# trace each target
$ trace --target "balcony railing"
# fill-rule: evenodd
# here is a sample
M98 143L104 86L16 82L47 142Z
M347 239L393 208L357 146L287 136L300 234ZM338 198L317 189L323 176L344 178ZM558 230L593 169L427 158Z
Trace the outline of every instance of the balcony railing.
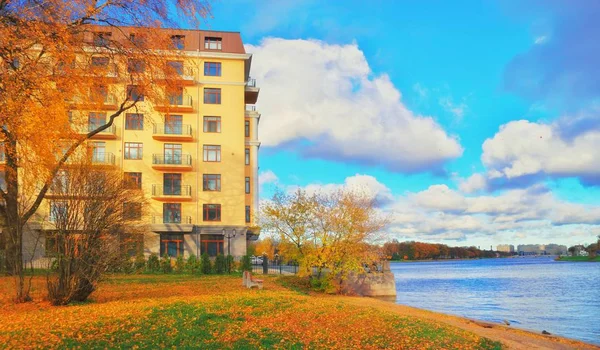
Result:
M168 124L158 124L160 125L155 124L153 127L153 135L169 135L192 136L192 130L191 125L185 124L176 124L170 123L172 124L166 123Z
M256 79L254 78L249 78L246 85L248 87L256 87Z
M191 155L187 154L179 154L169 155L157 154L153 154L153 158L152 163L154 165L176 165L191 166L192 162Z
M96 153L92 154L91 164L95 165L115 165L115 156L113 153L107 152L103 152L105 153Z
M97 135L115 135L116 133L116 127L115 125L111 125L110 127L99 132ZM101 125L89 124L88 125L87 132L91 132L101 127Z
M191 216L171 215L164 215L162 216L153 216L152 224L192 224L192 220Z
M175 106L192 107L193 103L192 96L188 95L173 95L168 97L168 104L171 106Z
M169 196L184 197L191 197L192 194L190 185L170 186L166 186L158 184L152 184L152 196L157 197Z
M254 105L247 104L245 105L246 111L256 111L256 106Z

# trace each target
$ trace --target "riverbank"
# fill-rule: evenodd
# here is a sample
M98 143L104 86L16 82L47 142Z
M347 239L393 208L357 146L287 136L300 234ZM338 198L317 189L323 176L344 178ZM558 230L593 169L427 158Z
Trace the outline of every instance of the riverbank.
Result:
M237 348L403 348L407 349L428 348L492 349L509 348L596 348L590 345L562 338L549 337L504 327L426 311L368 298L308 294L288 284L285 288L278 277L266 277L263 290L249 290L241 286L241 276L138 275L134 276L113 276L102 283L90 302L66 307L53 307L42 300L44 293L44 278L34 277L33 303L14 305L10 303L10 278L0 278L0 311L4 318L0 326L0 344L8 348L39 347L62 348L163 347L198 347L212 349Z
M600 262L600 256L597 256L593 258L589 257L581 256L574 256L576 257L568 256L561 256L554 260L556 261L573 262Z

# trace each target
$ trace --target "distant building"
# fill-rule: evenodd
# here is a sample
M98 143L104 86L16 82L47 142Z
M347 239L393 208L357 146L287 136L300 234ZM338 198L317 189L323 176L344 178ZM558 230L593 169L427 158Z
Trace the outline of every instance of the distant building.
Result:
M521 255L559 255L566 254L567 251L567 247L563 245L559 245L551 243L552 244L537 244L517 245L517 252Z
M497 245L497 251L500 252L514 253L515 251L514 245L503 244L501 245Z

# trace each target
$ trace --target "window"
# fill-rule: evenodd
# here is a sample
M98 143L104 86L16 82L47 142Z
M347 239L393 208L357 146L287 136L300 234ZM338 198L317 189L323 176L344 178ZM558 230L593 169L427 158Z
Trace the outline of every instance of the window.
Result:
M247 148L245 150L245 165L250 165L250 150L251 149Z
M203 220L206 221L221 221L221 205L219 204L204 204L203 207Z
M204 91L204 103L207 104L221 104L221 89L219 88L205 88Z
M164 147L164 158L165 164L182 164L182 145L180 144L165 144Z
M108 157L106 151L106 143L102 141L94 141L96 142L92 142L91 146L92 156L92 163L100 163L102 164L107 162Z
M58 236L56 232L46 232L45 235L45 256L48 257L52 257L57 255L58 251Z
M163 223L181 223L181 204L179 203L164 203L163 206Z
M94 33L93 34L93 44L96 46L108 46L111 36L111 32L96 32Z
M107 67L109 63L109 59L108 57L104 57L96 56L97 57L92 57L91 62L93 67Z
M57 194L64 194L68 193L69 183L69 173L65 170L60 170L56 175L54 178L50 188L52 193Z
M172 47L175 49L182 50L185 48L185 36L181 35L172 35L171 38Z
M182 74L183 76L183 61L168 61L167 64L167 66L170 72L181 76Z
M6 160L5 151L5 147L4 142L0 142L0 161L5 162Z
M127 98L128 100L137 101L144 101L144 96L141 91L140 87L136 85L128 85L127 88Z
M204 152L204 161L207 162L220 162L221 160L221 146L219 145L205 145L203 146Z
M67 213L68 209L68 205L67 202L61 201L55 201L50 203L49 221L53 222L57 222L59 220L65 221Z
M250 193L250 177L245 177L245 193L248 194Z
M165 134L170 134L181 135L183 134L182 130L183 126L182 121L182 116L180 115L168 115L166 116L165 117Z
M249 223L251 220L251 213L250 206L245 206L245 219L246 223Z
M129 73L143 73L145 70L145 63L143 60L139 59L129 59L128 62L127 69Z
M90 96L93 102L100 102L104 103L108 102L108 87L104 85L97 85L92 88Z
M207 133L220 133L221 131L221 117L204 116L204 132Z
M125 187L129 189L141 189L142 185L142 173L140 172L126 172L124 173L125 179Z
M205 62L204 65L204 75L207 76L221 76L221 63L219 62Z
M221 235L201 235L201 254L207 253L209 256L214 257L224 252L224 237Z
M168 99L170 105L183 105L183 97L184 93L183 88L170 88L167 94Z
M141 203L137 203L125 202L123 204L123 216L124 220L140 220L142 215L142 212Z
M139 253L143 253L143 235L141 234L122 233L119 236L121 252L130 257L134 257Z
M183 242L184 242L183 238L183 234L160 234L160 253L161 257L167 255L170 257L176 257L180 255L184 254Z
M222 38L214 37L205 37L205 49L212 50L221 50L222 48Z
M106 113L94 112L90 112L88 118L88 131L93 131L102 126L106 124Z
M182 175L178 173L164 173L163 176L163 195L181 195L182 179Z
M250 137L250 123L247 119L245 122L245 137Z
M203 177L203 191L220 191L221 189L221 175L219 174L204 174Z
M125 147L124 158L127 159L138 160L142 159L143 155L143 143L125 142Z
M143 130L143 127L144 115L140 113L128 113L126 114L126 118L125 129L128 130Z
M141 46L145 45L147 37L143 34L137 34L133 33L129 35L130 42L137 46Z

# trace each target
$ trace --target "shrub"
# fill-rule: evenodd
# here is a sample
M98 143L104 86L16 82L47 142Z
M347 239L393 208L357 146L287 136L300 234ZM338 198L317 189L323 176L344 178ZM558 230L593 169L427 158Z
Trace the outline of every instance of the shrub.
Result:
M172 271L171 259L169 255L166 252L161 259L160 262L160 267L163 273L171 273Z
M230 273L232 272L230 271L235 271L236 269L236 264L234 260L234 257L230 255L229 254L226 258L226 262L227 272Z
M185 268L185 261L183 255L184 254L179 254L176 259L175 264L175 272L178 273L183 273Z
M135 271L139 273L140 272L143 270L146 265L146 262L145 257L142 251L140 251L136 254L134 262L134 267Z
M220 254L216 257L214 269L216 274L222 274L227 271L226 266L226 262L225 258L223 254Z
M160 262L158 257L157 254L153 253L149 256L149 257L147 261L147 270L150 272L158 272L160 269Z
M193 274L197 274L201 272L201 264L199 259L193 254L191 254L188 258L186 263L185 266L185 271L188 273Z
M209 255L207 253L203 253L201 257L201 269L203 274L211 274L212 272L212 266Z
M250 255L246 255L242 256L240 269L242 272L245 271L252 271L251 260Z

